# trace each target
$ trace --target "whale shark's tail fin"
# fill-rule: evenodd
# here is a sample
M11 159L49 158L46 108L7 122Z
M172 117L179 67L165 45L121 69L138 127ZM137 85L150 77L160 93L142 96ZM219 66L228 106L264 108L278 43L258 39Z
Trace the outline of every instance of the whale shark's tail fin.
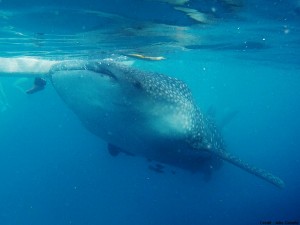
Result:
M256 176L280 188L283 188L285 185L284 181L270 173L262 169L252 166L238 158L225 151L220 151L216 152L213 152L222 159Z
M194 150L199 151L206 151L213 154L221 159L230 163L272 184L278 187L283 188L285 185L283 181L279 178L268 172L262 169L252 166L226 151L225 150L225 145L222 139L221 135L214 122L209 118L205 120L204 116L197 110L195 115L196 119L195 120L201 121L194 126L191 132L191 136L188 140L189 144ZM228 117L229 119L235 116L237 112Z

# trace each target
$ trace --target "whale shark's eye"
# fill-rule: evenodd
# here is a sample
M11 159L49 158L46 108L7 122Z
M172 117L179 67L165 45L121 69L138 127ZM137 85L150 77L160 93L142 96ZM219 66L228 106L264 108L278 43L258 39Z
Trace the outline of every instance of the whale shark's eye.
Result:
M137 81L133 81L133 86L138 89L142 89L142 85L141 82Z

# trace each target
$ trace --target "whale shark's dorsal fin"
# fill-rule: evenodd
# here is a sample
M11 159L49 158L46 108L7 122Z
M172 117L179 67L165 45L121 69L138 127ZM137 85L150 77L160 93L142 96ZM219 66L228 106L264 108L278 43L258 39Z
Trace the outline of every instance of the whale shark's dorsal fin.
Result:
M221 150L218 151L213 153L222 159L246 171L280 188L283 188L285 185L284 181L282 180L278 177L262 169L252 166L247 163L243 161L239 158L225 151Z

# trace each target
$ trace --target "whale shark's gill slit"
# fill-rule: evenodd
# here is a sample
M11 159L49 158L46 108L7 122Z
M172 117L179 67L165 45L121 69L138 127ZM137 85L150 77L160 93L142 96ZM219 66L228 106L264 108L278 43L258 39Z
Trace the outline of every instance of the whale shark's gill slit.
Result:
M142 89L143 88L141 82L137 81L134 81L133 84L134 87L138 89Z

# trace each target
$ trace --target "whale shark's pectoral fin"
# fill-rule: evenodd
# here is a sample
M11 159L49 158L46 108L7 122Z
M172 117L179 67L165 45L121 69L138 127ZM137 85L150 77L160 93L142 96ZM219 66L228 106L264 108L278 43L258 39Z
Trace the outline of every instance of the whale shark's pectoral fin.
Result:
M285 185L284 181L282 180L278 177L262 169L252 166L238 158L225 151L221 150L220 151L214 152L212 152L222 159L256 176L278 187L283 188Z
M153 171L157 173L164 173L164 166L160 164L156 163L158 164L153 165L149 165L148 168Z
M36 77L34 81L34 84L32 88L26 91L27 94L31 94L35 93L44 89L46 84L46 80L42 78L38 77Z
M110 155L116 157L114 156L118 156L121 152L129 156L133 156L135 155L118 147L112 144L108 143L107 147Z
M108 147L108 151L110 155L116 157L114 156L118 156L121 151L122 150L118 147L109 143L108 142L107 149Z

